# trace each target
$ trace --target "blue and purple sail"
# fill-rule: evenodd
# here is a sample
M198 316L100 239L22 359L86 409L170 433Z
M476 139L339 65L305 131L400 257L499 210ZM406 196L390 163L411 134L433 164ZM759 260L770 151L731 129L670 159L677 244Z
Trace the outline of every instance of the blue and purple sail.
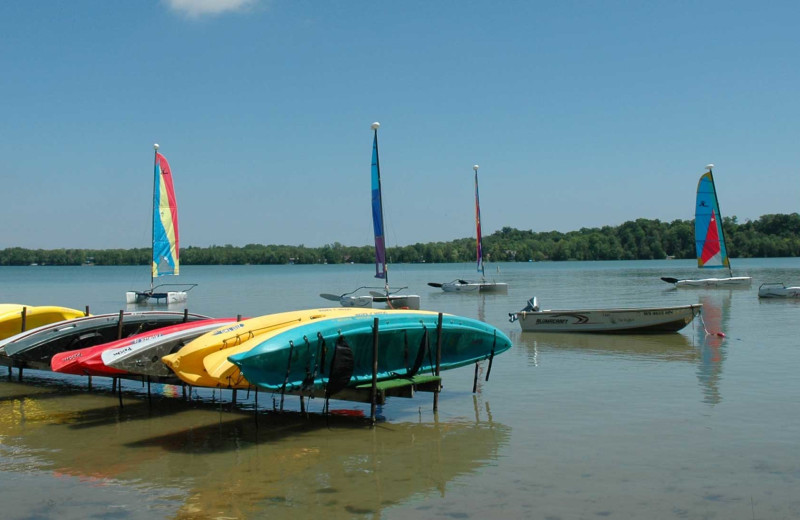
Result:
M731 268L725 244L722 223L712 172L710 167L709 171L702 175L698 183L695 218L695 227L696 249L699 268Z
M165 157L157 151L156 144L154 175L154 186L152 240L152 266L151 277L154 278L165 275L179 275L179 238L177 205L170 167Z
M484 275L484 269L482 247L482 240L481 221L479 197L478 176L478 165L473 166L475 174L474 180L475 182L475 204L476 226L476 239L477 243L476 247L477 261L477 271Z
M386 279L386 256L385 241L383 221L383 214L380 173L377 131L380 125L376 122L371 125L374 132L374 137L371 170L372 211L374 232L376 271L376 278Z

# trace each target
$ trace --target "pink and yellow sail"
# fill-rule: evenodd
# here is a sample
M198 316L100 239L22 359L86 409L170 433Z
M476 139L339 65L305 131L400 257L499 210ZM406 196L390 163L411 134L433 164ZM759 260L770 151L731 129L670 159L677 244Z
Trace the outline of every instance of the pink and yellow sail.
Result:
M171 170L166 158L158 152L158 145L155 146L154 187L152 241L152 277L154 278L165 275L179 275L179 246L178 211Z

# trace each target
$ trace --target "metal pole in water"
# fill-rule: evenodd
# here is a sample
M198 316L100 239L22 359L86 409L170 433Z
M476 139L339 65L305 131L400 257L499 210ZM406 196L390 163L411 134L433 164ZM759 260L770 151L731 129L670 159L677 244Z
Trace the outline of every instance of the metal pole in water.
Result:
M379 338L379 318L375 317L373 321L373 348L372 371L371 403L370 420L373 427L376 422L376 409L377 387L378 352Z
M437 326L437 340L436 353L435 376L439 377L440 373L442 338L442 329L443 315L440 311L438 315ZM434 396L433 411L436 412L438 411L439 384L437 384L437 388L434 392Z
M124 311L120 309L119 314L119 318L117 332L117 339L122 339L123 327L123 319Z

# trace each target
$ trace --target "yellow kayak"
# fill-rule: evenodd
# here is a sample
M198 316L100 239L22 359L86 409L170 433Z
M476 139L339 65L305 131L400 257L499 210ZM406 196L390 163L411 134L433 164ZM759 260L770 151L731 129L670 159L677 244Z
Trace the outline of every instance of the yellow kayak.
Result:
M274 330L280 330L293 325L305 323L311 320L334 316L344 316L364 314L365 309L336 307L293 311L271 314L248 319L216 329L190 342L175 353L162 357L162 361L183 381L193 386L216 387L221 385L219 380L209 377L203 363L204 358L209 354L240 345L249 340ZM242 387L247 387L246 381Z
M0 339L8 338L22 332L22 310L25 309L25 330L30 330L45 325L61 321L82 317L86 315L84 311L58 306L29 306L13 304L0 304Z
M213 386L219 386L227 388L247 388L251 385L243 376L236 365L227 360L229 356L247 351L276 335L280 334L291 328L306 324L309 320L294 322L284 327L274 329L229 348L209 353L202 359L206 376L214 382ZM438 312L406 310L394 310L363 308L356 312L343 315L375 315L389 313L397 314L408 313L438 314ZM316 316L311 319L325 319L341 317L341 313L337 314L331 313L325 316ZM316 338L309 338L309 341L315 342Z

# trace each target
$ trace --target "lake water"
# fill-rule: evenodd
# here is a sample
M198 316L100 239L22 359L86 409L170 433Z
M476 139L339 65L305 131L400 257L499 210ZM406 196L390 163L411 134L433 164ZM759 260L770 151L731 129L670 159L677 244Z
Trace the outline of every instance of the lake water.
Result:
M432 394L419 394L412 399L392 398L379 409L381 420L374 429L346 416L370 413L366 405L331 400L336 416L323 417L321 399L306 403L313 414L303 417L296 397L286 397L285 414L271 412L279 396L240 392L234 408L229 391L193 390L192 399L183 399L181 387L154 384L150 400L142 383L125 381L122 405L106 379L96 377L90 390L85 379L26 370L22 380L0 367L0 498L3 519L84 518L152 519L316 518L753 519L800 518L800 319L800 301L759 301L757 285L768 280L800 285L800 259L735 260L735 274L754 277L748 289L674 289L658 277L705 277L688 261L596 262L498 264L489 266L490 278L509 283L509 295L448 294L425 284L474 276L473 265L395 265L390 270L392 286L403 285L422 297L422 307L481 319L510 335L514 348L495 359L488 382L484 380L489 365L481 364L478 391L472 394L473 367L444 372L438 413L432 412ZM252 316L294 309L329 306L318 293L341 293L374 281L372 266L347 265L291 266L183 266L180 281L200 284L189 293L188 310L215 316ZM146 267L4 267L0 269L0 303L67 306L99 313L124 309L124 292L150 284ZM534 295L543 308L655 306L702 302L704 317L677 334L654 336L551 335L523 333L507 317Z

